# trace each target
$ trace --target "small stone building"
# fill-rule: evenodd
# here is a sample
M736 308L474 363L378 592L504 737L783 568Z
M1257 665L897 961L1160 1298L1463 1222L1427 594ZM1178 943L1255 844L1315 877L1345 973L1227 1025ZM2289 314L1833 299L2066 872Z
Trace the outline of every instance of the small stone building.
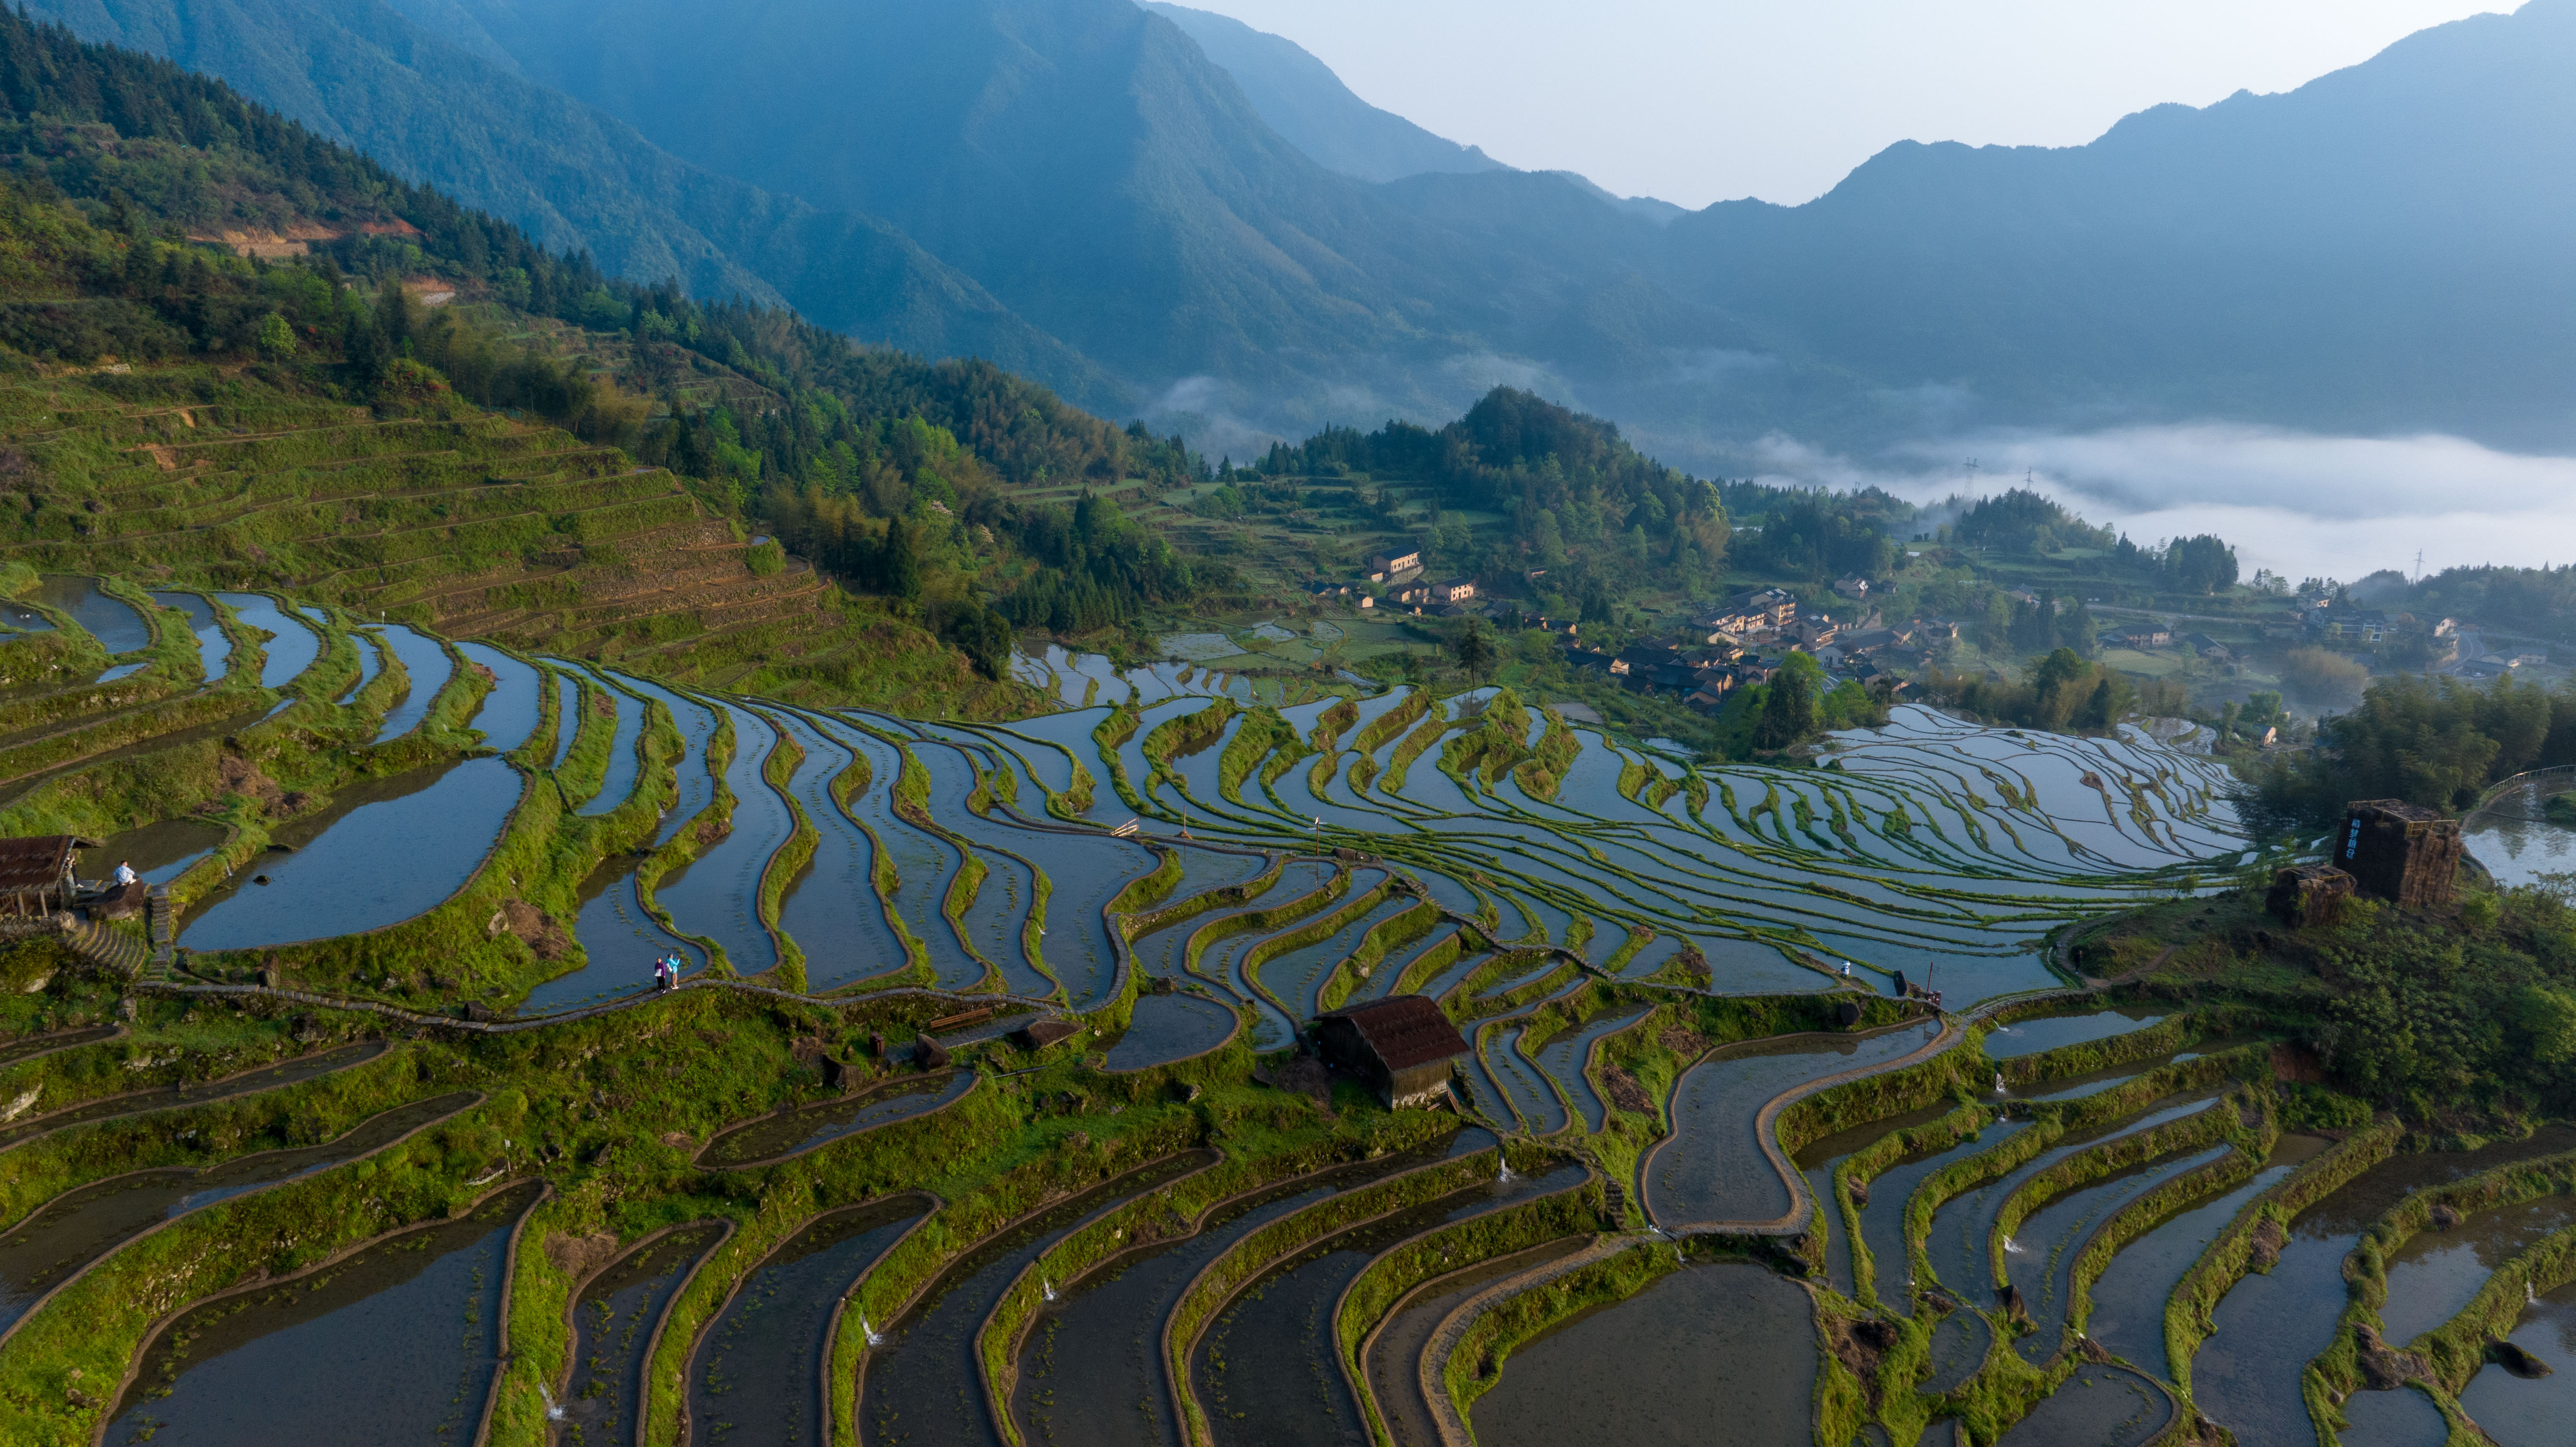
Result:
M1467 1043L1430 997L1403 994L1327 1013L1317 1018L1313 1031L1322 1054L1370 1080L1392 1107L1428 1106L1447 1092L1454 1061L1468 1052Z
M2278 870L2266 895L2266 907L2271 914L2291 928L2333 924L2341 915L2343 901L2355 893L2356 882L2352 875L2333 865L2307 865Z
M2393 799L2350 802L2344 827L2335 847L2335 862L2355 879L2358 889L2410 909L2449 905L2464 845L2458 823L2432 810Z

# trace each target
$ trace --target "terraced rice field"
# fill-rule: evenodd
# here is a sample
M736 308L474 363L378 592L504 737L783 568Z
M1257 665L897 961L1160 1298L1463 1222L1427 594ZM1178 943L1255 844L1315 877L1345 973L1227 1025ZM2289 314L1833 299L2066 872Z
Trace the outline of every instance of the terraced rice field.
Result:
M557 1160L545 1126L496 1124L446 1222L354 1237L342 1259L136 1344L144 1385L101 1407L112 1439L232 1440L253 1429L245 1366L273 1372L376 1370L363 1322L433 1318L443 1336L378 1395L294 1419L355 1439L418 1423L471 1437L489 1400L500 1441L1414 1441L1445 1419L1488 1440L1558 1440L1616 1423L1624 1441L1813 1441L1815 1382L1887 1361L1874 1430L1914 1434L1971 1404L2015 1442L2073 1429L2140 1441L2241 1389L2302 1412L2293 1368L2329 1346L2279 1332L2249 1351L2223 1302L2218 1333L2187 1364L2156 1356L2161 1305L2234 1218L2324 1159L2277 1150L2265 1108L2239 1085L2265 1066L2176 1010L2063 991L2047 937L2067 924L2232 877L2254 860L2207 763L2134 737L2054 738L1971 728L1920 710L1832 743L1822 768L1682 767L1493 692L1284 700L1275 680L1021 658L1016 672L1062 705L1009 726L808 707L510 644L504 627L458 637L439 618L519 616L487 596L446 600L434 617L260 594L160 592L130 653L178 660L182 687L142 704L220 698L275 715L250 736L338 752L348 769L300 813L243 768L261 750L189 736L117 737L181 752L213 780L193 834L136 819L112 846L150 857L179 904L179 943L141 976L158 988L262 992L269 974L425 1032L453 1021L532 1042L655 1016L655 961L676 955L692 1001L723 992L792 1031L847 1018L859 1031L793 1036L776 1068L852 1083L679 1124L637 1149L692 1175L649 1229L604 1229L597 1196L539 1204L503 1188ZM59 1284L39 1262L90 1189L179 1232L246 1203L370 1176L384 1137L453 1092L375 1113L323 1138L33 1200L16 1237L0 1239L0 1291L31 1304ZM1267 1087L1242 1086L1259 1052L1283 1051L1329 1008L1398 993L1432 996L1471 1047L1452 1104L1473 1130L1267 1057ZM2430 1331L2565 1216L2548 1203L2391 1264L2393 1324ZM364 1061L280 1068L180 1098L105 1096L46 1105L0 1134L0 1149L50 1150L58 1133L311 1088ZM970 1149L995 1112L1092 1112L1021 1162L1063 1179L994 1195L997 1176L923 1196L899 1153ZM499 1349L445 1323L498 1318L497 1283L546 1285L564 1346ZM1410 1120L1399 1150L1271 1152L1279 1120ZM548 1108L607 1112L694 1084L660 1036L635 1071ZM64 1300L113 1277L151 1233L85 1232ZM1878 1357L1815 1351L1814 1299L1906 1349ZM69 808L82 772L116 768L71 752L31 773L23 809ZM1139 1117L1193 1124L1143 1159L1110 1156L1094 1134ZM1927 1090L1811 1130L1810 1111L1927 1071ZM1591 1305L1507 1338L1476 1335L1573 1291ZM1756 1262L1813 1264L1813 1300ZM1647 1402L1685 1363L1735 1363ZM2073 1346L2098 1312L2110 1363ZM1019 1031L1061 1020L1066 1044L1018 1043Z

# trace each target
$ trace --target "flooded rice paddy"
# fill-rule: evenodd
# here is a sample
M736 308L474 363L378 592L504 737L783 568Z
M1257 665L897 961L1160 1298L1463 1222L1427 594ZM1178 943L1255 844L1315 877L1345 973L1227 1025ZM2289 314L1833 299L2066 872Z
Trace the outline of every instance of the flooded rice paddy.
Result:
M723 779L735 799L729 828L698 856L654 882L654 897L683 934L714 941L736 973L747 976L765 973L779 961L777 942L760 918L760 880L772 857L794 829L787 803L762 775L778 733L764 720L746 709L727 709L734 732L734 754Z
M579 887L573 933L584 954L581 966L535 987L519 1007L522 1014L542 1014L589 1005L652 990L656 963L672 955L680 959L684 976L699 974L706 967L704 948L669 933L644 907L634 879L641 861L632 855L611 857L596 868Z
M381 1113L336 1139L322 1144L235 1157L204 1168L161 1168L122 1175L65 1193L0 1234L0 1334L4 1334L45 1296L117 1248L178 1218L225 1201L366 1157L479 1102L479 1094L446 1095Z
M2177 1176L2216 1164L2230 1154L2233 1147L2222 1146L2172 1154L2116 1172L2057 1197L2019 1223L2004 1251L2006 1277L2019 1293L2035 1331L2015 1343L2024 1358L2037 1365L2051 1361L2064 1346L2073 1304L2073 1273L2084 1246L2124 1207Z
M1673 1108L1674 1134L1649 1154L1644 1171L1644 1199L1649 1215L1667 1231L1766 1221L1787 1216L1796 1205L1791 1186L1767 1154L1755 1123L1763 1106L1790 1089L1841 1073L1902 1059L1934 1041L1940 1025L1925 1022L1862 1037L1801 1036L1726 1047L1686 1073L1677 1086Z
M2472 1151L2402 1153L2377 1164L2293 1219L2280 1259L2268 1274L2250 1275L2231 1288L2214 1313L2216 1329L2191 1362L2193 1397L2205 1414L2237 1434L2240 1441L2305 1441L2313 1431L2299 1385L2307 1361L2328 1345L2347 1299L2343 1263L2363 1231L2410 1192L2464 1178L2492 1167L2563 1151L2576 1144L2576 1133L2562 1127Z
M1223 1044L1239 1026L1237 1014L1220 1003L1188 994L1146 995L1136 1002L1128 1029L1108 1048L1105 1068L1112 1072L1137 1071L1202 1054Z
M1210 1323L1192 1355L1192 1384L1219 1447L1242 1447L1367 1440L1363 1412L1337 1359L1333 1307L1354 1277L1382 1252L1415 1235L1578 1186L1586 1179L1583 1168L1571 1166L1488 1183L1329 1236L1268 1270L1242 1290Z
M143 649L151 644L151 630L142 613L131 604L102 590L99 580L89 576L49 574L41 577L31 595L36 601L70 616L76 624L93 636L110 655Z
M343 789L323 810L272 831L272 845L208 895L182 923L182 943L196 950L250 949L379 929L419 916L455 893L480 867L522 794L522 776L500 759L479 758L366 780Z
M2177 1405L2156 1383L2138 1373L2116 1366L2087 1363L2001 1438L2010 1447L2063 1447L2079 1443L2094 1447L2142 1447L2162 1434L2174 1417Z
M1122 1000L1136 975L1185 986L1136 998L1125 1030L1085 1044L1114 1076L1225 1047L1287 1047L1327 1004L1419 989L1470 1020L1461 1094L1471 1116L1559 1153L1555 1163L1318 1236L1229 1296L1169 1375L1160 1330L1190 1279L1249 1232L1425 1158L1400 1156L1253 1188L1049 1293L995 1401L1028 1444L1179 1443L1174 1391L1193 1394L1225 1447L1364 1440L1372 1404L1398 1443L1433 1439L1418 1369L1442 1319L1492 1285L1560 1260L1588 1236L1461 1258L1367 1323L1337 1320L1345 1289L1388 1250L1426 1230L1579 1188L1612 1117L1596 1052L1680 988L1734 996L1939 989L1950 1009L2054 983L2044 941L2072 919L2173 894L2247 850L2214 768L2141 739L2024 739L1904 708L1886 730L1834 739L1825 769L1693 766L1585 731L1554 795L1441 770L1441 728L1473 728L1491 693L1442 701L1408 765L1397 754L1415 726L1360 734L1408 694L1361 699L1355 725L1282 684L1174 665L1122 670L1061 650L1014 665L1067 710L1003 727L949 726L732 699L388 626L372 632L409 681L379 740L417 730L460 659L494 685L462 723L495 755L354 784L297 820L184 916L190 950L246 950L386 928L437 907L480 869L525 789L565 770L586 719L608 747L564 778L568 808L599 819L649 785L674 795L659 821L638 821L575 891L568 952L514 1008L533 1017L644 993L660 955L815 996L893 977L1086 1011ZM114 1405L108 1441L475 1440L494 1381L502 1255L528 1196L506 1193L456 1219L393 1234L314 1274L190 1307L146 1347L137 1388ZM833 1422L824 1363L847 1293L942 1203L910 1194L823 1209L708 1304L653 1439L701 1443L996 1443L975 1336L1011 1284L1070 1230L1214 1160L1191 1151L958 1240L898 1322L868 1322L855 1421ZM1807 1442L1819 1356L1806 1289L1758 1264L1658 1261L1653 1281L1522 1341L1470 1414L1481 1442ZM1944 1027L1924 1018L1888 1029L1753 1039L1685 1063L1667 1104L1675 1131L1614 1184L1664 1233L1769 1229L1822 1201L1825 1287L1916 1310L1902 1216L1916 1185L2032 1127L2019 1119L1880 1170L1858 1195L1857 1234L1832 1202L1834 1168L1891 1131L1941 1118L1950 1100L1863 1124L1778 1162L1763 1108L1924 1051ZM0 1236L0 1316L162 1221L356 1162L437 1100L382 1114L334 1141L82 1186ZM574 1283L555 1441L633 1441L661 1319L723 1230L697 1208ZM694 1157L719 1194L803 1188L868 1150L854 1138L1005 1089L971 1069L891 1076L834 1037L860 1087L716 1130ZM1931 1223L1934 1272L1968 1303L1935 1330L1928 1392L1956 1386L1993 1356L1991 1228L2005 1193L2080 1148L2208 1105L2177 1099L2049 1149L1947 1204ZM2218 1154L2195 1150L2090 1183L2033 1213L2005 1265L2041 1328L2022 1348L2043 1361L2070 1317L2072 1256L2123 1205ZM2119 1255L2093 1297L2103 1330L2133 1344L2208 1232L2291 1165L2286 1155L2242 1188L2191 1204ZM2089 1364L2009 1441L2145 1441L2171 1406L2145 1377ZM1160 762L1147 756L1156 726L1256 692L1325 754L1228 760L1247 715ZM58 1128L309 1079L327 1066L298 1061L243 1080L102 1100L0 1126L0 1148ZM2160 1009L2068 1010L1990 1032L1986 1051L2009 1059L2153 1026ZM2398 1262L2429 1313L2507 1241L2473 1225ZM319 657L321 633L263 596L224 594L245 624L267 631L262 682L291 683ZM208 826L153 825L107 848L169 878L220 839ZM2078 1098L2153 1067L2150 1061L1989 1103ZM1116 910L1206 905L1130 943ZM1141 726L1105 747L1092 730L1130 700ZM1018 1004L945 1042L1001 1033L1035 1009ZM1402 934L1362 976L1361 945L1401 916ZM802 819L815 849L791 870L780 856ZM675 759L646 747L658 715L678 731ZM1194 1092L1148 1078L1147 1112ZM253 1409L271 1391L300 1394L283 1415ZM2198 1366L2224 1376L2225 1331ZM1596 972L1634 940L1614 983Z
M2267 1165L2242 1184L2176 1211L2121 1249L2091 1289L2086 1334L2116 1356L2156 1376L2171 1380L2165 1333L2165 1307L2170 1296L2206 1249L2249 1202L2278 1184L2332 1144L2320 1137L2294 1134L2282 1136Z
M376 630L384 648L403 666L407 691L381 724L374 741L381 743L404 736L419 726L450 680L455 665L444 644L402 625L382 624Z
M2040 1016L2016 1021L1989 1031L1984 1042L1985 1053L1999 1061L2073 1045L2112 1038L2150 1027L2167 1018L2171 1011L2145 1007Z
M499 753L509 753L520 747L533 733L541 719L543 677L533 666L486 644L467 642L456 645L470 665L490 674L493 684L469 725L483 733L485 746Z
M695 1223L658 1233L629 1250L582 1286L571 1310L571 1373L559 1396L556 1440L571 1447L633 1442L641 1425L647 1356L670 1302L711 1248L726 1235L723 1224Z
M2380 1311L2384 1338L2402 1344L2438 1327L2467 1307L2497 1269L2548 1237L2576 1225L2576 1196L2554 1195L2473 1212L2460 1225L2419 1232L2385 1260L2388 1300Z
M583 706L584 692L580 680L568 673L553 676L557 707L557 725L554 752L548 765L549 769L560 770L578 737L584 716Z
M1201 1154L1192 1153L1156 1163L1072 1199L1037 1212L987 1241L946 1271L867 1356L859 1386L860 1440L870 1444L939 1444L943 1447L985 1447L1003 1440L984 1394L972 1385L978 1378L976 1340L980 1327L1015 1279L1046 1249L1094 1214L1209 1163Z
M196 641L205 682L210 685L225 677L232 645L208 600L200 595L186 592L154 591L149 595L157 604L183 612L189 620L188 626Z
M1781 1447L1812 1441L1808 1401L1819 1363L1808 1298L1797 1286L1761 1266L1722 1262L1673 1270L1625 1301L1584 1311L1515 1349L1497 1385L1474 1402L1470 1417L1477 1441L1490 1447L1559 1447L1576 1441L1615 1442L1641 1447Z
M195 1084L129 1092L98 1098L59 1110L24 1116L0 1131L0 1150L77 1126L156 1113L277 1090L366 1063L386 1053L388 1043L380 1040L340 1046Z
M2545 1447L2565 1440L2569 1423L2576 1422L2576 1281L2535 1296L2507 1339L2550 1369L2549 1375L2534 1378L2519 1376L2497 1363L2484 1366L2459 1395L2460 1407L2501 1447Z
M279 688L299 677L319 656L323 640L310 621L288 613L273 599L260 594L220 593L216 595L245 624L270 635L264 644L265 654L259 680L262 688Z
M1216 1204L1180 1238L1121 1254L1074 1283L1055 1283L1057 1298L1040 1313L1021 1355L1011 1409L1026 1441L1065 1447L1178 1447L1181 1437L1161 1355L1163 1326L1187 1285L1208 1263L1258 1228L1415 1162L1389 1159L1259 1190Z
M356 652L359 667L356 679L333 702L346 705L382 672L383 655L380 643L364 633L352 631L348 637ZM308 615L316 611L307 609Z
M446 1444L472 1440L480 1430L499 1357L498 1333L510 1238L538 1192L529 1185L500 1192L460 1217L394 1234L314 1271L196 1306L156 1333L106 1427L105 1441L123 1447L148 1441L163 1447L247 1447L284 1441Z
M609 813L625 803L634 790L641 765L640 745L646 718L645 701L621 689L601 688L597 695L614 709L615 720L604 778L597 792L575 811L588 817Z
M789 1158L863 1131L944 1109L975 1088L978 1078L973 1071L964 1071L903 1078L850 1099L822 1102L727 1130L714 1138L699 1158L701 1164L713 1168L731 1168Z
M185 818L159 821L107 837L98 848L80 850L76 868L83 879L107 879L121 862L130 864L147 884L167 884L223 844L227 832L221 825Z
M828 1212L796 1233L751 1272L697 1347L690 1370L686 1441L696 1447L810 1447L826 1440L828 1350L844 1297L866 1271L936 1203L909 1195Z
M1395 1447L1441 1447L1438 1423L1422 1385L1421 1360L1441 1322L1471 1297L1490 1286L1565 1258L1586 1244L1584 1237L1570 1237L1489 1260L1427 1282L1400 1301L1366 1344L1365 1386Z

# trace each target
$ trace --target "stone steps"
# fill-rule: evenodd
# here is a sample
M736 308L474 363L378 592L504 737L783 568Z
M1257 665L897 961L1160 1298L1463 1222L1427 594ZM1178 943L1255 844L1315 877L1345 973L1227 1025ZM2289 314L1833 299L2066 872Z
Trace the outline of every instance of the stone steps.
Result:
M101 921L91 920L72 924L65 932L65 943L73 952L99 969L129 978L139 976L153 960L151 950L143 943Z

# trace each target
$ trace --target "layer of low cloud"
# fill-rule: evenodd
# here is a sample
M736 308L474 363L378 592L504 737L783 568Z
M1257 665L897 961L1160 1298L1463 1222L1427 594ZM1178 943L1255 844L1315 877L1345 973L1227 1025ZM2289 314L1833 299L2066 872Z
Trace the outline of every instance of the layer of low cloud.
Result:
M2088 433L2003 432L1906 445L1873 462L1822 452L1778 435L1756 448L1766 480L1848 488L1875 485L1924 505L1958 494L1983 495L2026 483L2094 522L2116 527L2142 543L2212 532L2235 544L2243 570L2352 579L2384 567L2413 571L2420 550L2424 570L2483 563L2530 566L2576 562L2576 458L2505 453L2454 436L2334 437L2225 424L2116 428Z

